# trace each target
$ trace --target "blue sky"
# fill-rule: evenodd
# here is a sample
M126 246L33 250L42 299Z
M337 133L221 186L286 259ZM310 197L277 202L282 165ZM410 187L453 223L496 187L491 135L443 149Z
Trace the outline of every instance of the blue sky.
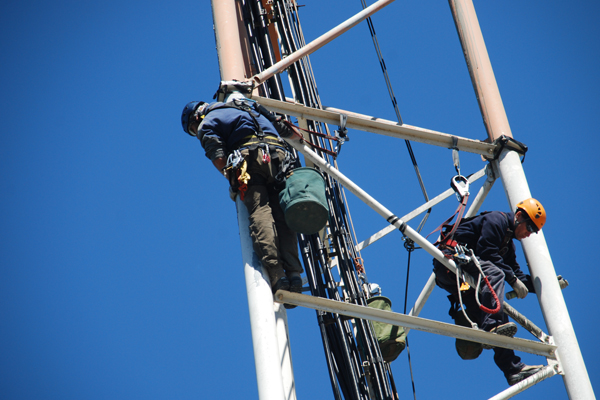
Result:
M219 74L209 2L112 1L80 2L66 0L50 2L4 2L0 7L0 127L0 399L189 399L258 398L236 213L225 183L205 157L198 142L181 132L180 111L189 100L209 100L218 86ZM598 2L528 1L474 2L514 137L530 146L523 166L533 195L543 203L549 216L544 230L556 270L572 284L563 292L594 389L600 386L594 292L600 276L596 263L599 194L597 189L600 107ZM393 3L372 18L405 124L482 140L486 135L447 2L425 1ZM323 104L388 119L394 116L366 23L362 23L310 57ZM338 161L342 171L397 215L405 215L424 201L403 141L352 130ZM468 389L475 398L489 398L508 386L487 351L476 361L463 361L455 354L453 339L412 330L410 337L412 365L418 399L460 399ZM288 314L298 398L332 399L315 311L298 308ZM398 312L403 308L407 255L397 231L362 252L369 280L380 284ZM306 1L299 14L307 42L361 10L360 1ZM446 190L454 173L450 150L412 144L430 198ZM386 226L385 221L348 193L348 201L359 242ZM419 250L412 257L408 295L410 307L431 272L431 257ZM521 399L567 398L561 377L552 377L517 397ZM436 288L420 316L449 322L445 294ZM413 398L405 352L392 365L400 398ZM546 327L535 295L511 303L541 327ZM434 210L423 231L429 233L457 207L453 197ZM497 182L481 210L508 209L501 182ZM484 166L478 156L461 152L462 172L471 174ZM541 357L520 353L527 364L545 363ZM516 336L530 338L523 328Z

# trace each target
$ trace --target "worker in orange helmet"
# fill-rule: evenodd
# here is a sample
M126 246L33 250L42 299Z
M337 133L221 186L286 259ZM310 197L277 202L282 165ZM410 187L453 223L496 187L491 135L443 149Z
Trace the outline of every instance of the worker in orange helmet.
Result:
M533 198L529 198L518 203L514 213L506 213L498 211L484 212L477 216L461 220L452 237L442 237L439 248L450 258L457 253L458 246L472 250L497 297L494 298L492 291L483 283L483 290L478 295L480 306L476 298L476 290L472 287L466 290L464 283L460 290L463 304L466 308L467 313L482 330L506 336L513 337L517 330L516 325L508 320L508 316L503 312L502 304L505 293L505 281L513 288L518 298L523 299L530 292L535 292L531 276L522 271L517 261L513 239L522 240L537 232L545 225L546 213L540 202ZM543 366L526 366L512 349L494 348L494 361L504 374L509 384L513 385L539 371ZM437 285L451 293L453 308L458 313L459 291L456 275L434 258L434 269ZM467 272L477 281L481 272L472 261L462 265L462 269Z

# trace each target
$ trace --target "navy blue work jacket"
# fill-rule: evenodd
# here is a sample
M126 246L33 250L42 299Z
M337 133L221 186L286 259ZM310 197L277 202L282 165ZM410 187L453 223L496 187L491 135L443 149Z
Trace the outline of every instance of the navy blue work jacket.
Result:
M256 123L258 123L264 133L267 135L279 136L274 127L268 119L257 111L252 109L253 119L249 112L230 107L221 107L224 103L213 103L208 107L208 112L199 127L198 137L205 151L206 156L212 161L217 158L225 157L230 153L241 145L249 140L249 136L256 135Z
M498 211L486 212L472 219L461 222L457 228L453 238L458 242L462 244L466 244L468 248L473 250L476 256L483 260L490 261L503 271L505 275L505 281L512 285L517 277L520 280L527 286L530 291L534 291L530 276L522 272L516 258L515 246L512 239L514 238L514 213L503 213ZM507 233L512 236L503 255L501 251L503 240Z

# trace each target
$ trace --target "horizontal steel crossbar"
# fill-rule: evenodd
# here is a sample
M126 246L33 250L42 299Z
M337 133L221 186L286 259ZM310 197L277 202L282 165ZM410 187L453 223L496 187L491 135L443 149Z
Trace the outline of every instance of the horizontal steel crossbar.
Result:
M554 359L557 346L519 338L511 338L479 330L402 314L328 299L279 290L275 293L274 298L275 302L297 305L313 309L345 315L350 317L376 321L423 331L482 343L497 347L502 347L539 355L549 358Z
M430 144L446 148L453 148L453 137L457 137L457 149L490 157L494 154L495 145L477 140L465 138L405 124L400 125L396 122L343 110L327 107L322 110L308 107L300 104L261 97L252 97L256 101L270 110L279 113L322 122L335 125L339 124L341 114L347 115L346 128L355 129L417 142Z

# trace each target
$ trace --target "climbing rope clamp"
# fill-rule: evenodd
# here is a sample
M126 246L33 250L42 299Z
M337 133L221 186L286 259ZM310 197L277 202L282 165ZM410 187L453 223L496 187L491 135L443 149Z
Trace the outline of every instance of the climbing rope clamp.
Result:
M460 244L456 244L455 249L455 253L453 257L455 261L457 269L457 273L461 279L461 283L459 289L460 291L464 291L469 290L470 286L467 282L464 274L462 268L462 266L466 265L470 263L472 259L469 255L466 254L466 249L462 246Z
M457 244L455 248L456 253L454 254L454 258L456 262L462 265L466 265L467 264L471 261L471 257L466 254L465 251L464 247L458 244Z
M469 195L469 181L464 176L460 175L455 175L451 180L451 187L455 192L459 202L462 202L465 197Z
M349 141L349 138L347 136L347 127L346 129L347 115L345 114L340 114L340 122L339 129L334 131L338 143L335 148L334 150L337 156L341 150L341 148L345 141Z

